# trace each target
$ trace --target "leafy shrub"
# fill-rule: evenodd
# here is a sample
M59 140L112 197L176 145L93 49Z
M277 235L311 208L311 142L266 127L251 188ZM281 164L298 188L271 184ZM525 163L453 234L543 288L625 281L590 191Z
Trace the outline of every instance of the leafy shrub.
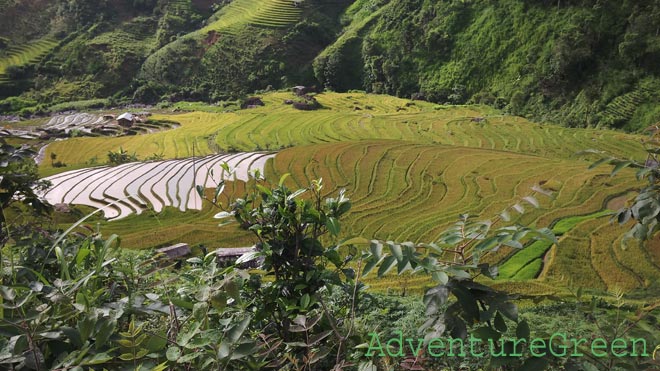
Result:
M108 152L108 163L112 166L133 162L139 161L138 157L135 153L131 154L124 150L120 147L119 151L115 152L111 151Z
M0 100L0 111L7 112L18 112L25 109L36 106L37 104L36 100L27 99L19 97L9 97L3 100Z

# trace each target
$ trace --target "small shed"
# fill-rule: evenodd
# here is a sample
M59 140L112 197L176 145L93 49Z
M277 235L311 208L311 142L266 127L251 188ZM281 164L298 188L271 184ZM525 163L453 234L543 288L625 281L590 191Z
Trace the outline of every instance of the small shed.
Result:
M191 254L191 250L188 244L184 243L179 243L174 245L157 249L155 250L157 254L165 255L169 259L177 259Z
M300 86L294 86L292 89L293 93L299 96L306 94L307 94L308 90L305 86L304 86L298 85Z
M316 86L305 86L300 85L292 87L292 91L293 93L298 96L303 96L311 93L315 93L318 92Z
M105 114L102 116L103 120L113 120L115 119L115 115L111 114Z
M134 124L136 117L132 114L128 112L126 112L117 117L117 120L118 124L124 127L130 127Z

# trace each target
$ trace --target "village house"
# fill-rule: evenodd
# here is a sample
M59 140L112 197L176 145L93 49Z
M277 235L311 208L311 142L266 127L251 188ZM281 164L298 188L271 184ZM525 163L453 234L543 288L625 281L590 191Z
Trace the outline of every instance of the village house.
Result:
M131 127L134 123L136 119L136 117L132 114L128 112L126 112L117 117L117 123L123 127Z

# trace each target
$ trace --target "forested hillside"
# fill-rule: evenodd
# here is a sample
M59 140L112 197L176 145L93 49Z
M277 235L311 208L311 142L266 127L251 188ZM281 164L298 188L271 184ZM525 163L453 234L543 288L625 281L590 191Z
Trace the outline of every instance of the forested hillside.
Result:
M552 0L462 0L440 1L404 0L267 0L93 0L5 0L0 3L0 105L0 112L28 115L62 109L113 105L119 103L156 103L165 101L200 100L212 103L265 89L307 84L338 91L356 89L422 99L438 103L483 103L540 121L551 121L570 126L603 126L637 130L660 119L660 64L660 1Z
M431 101L457 103L474 102L491 104L515 113L563 123L571 126L604 125L634 129L659 118L658 100L660 67L657 61L660 54L660 1L525 1L517 0L495 1L446 1L394 0L390 1L356 1L343 16L346 32L315 60L315 74L326 86L339 90L361 88L371 91L406 96L417 96Z

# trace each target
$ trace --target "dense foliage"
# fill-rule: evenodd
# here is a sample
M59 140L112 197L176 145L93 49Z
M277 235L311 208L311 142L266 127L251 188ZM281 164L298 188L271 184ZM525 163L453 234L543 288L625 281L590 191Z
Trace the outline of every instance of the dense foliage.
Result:
M526 196L491 220L477 220L465 215L435 243L422 244L369 241L359 238L340 240L341 218L352 206L342 190L336 197L324 197L321 180L294 192L285 186L286 176L273 188L256 175L248 184L247 195L223 204L217 199L225 184L220 183L211 202L227 211L218 212L217 219L233 218L257 237L257 249L238 258L238 266L220 267L214 252L177 263L163 258L119 249L119 239L113 235L106 239L95 230L82 224L92 215L88 215L63 232L44 227L24 228L16 224L4 226L11 231L11 240L3 240L0 294L0 365L25 370L97 368L147 370L184 369L281 369L288 370L337 369L385 370L454 367L457 362L475 367L519 367L537 370L553 365L571 365L577 361L554 357L490 357L464 360L432 358L424 353L397 351L397 355L375 358L365 349L372 346L374 330L386 337L403 330L418 330L427 340L447 335L459 340L475 337L501 344L502 351L512 346L511 336L529 339L532 333L528 322L520 317L512 296L487 286L483 278L497 276L497 268L481 261L502 246L521 248L529 236L554 239L549 230L530 228L515 224L514 213L523 214L522 202L535 207L539 204L533 195ZM425 322L414 311L407 317L397 312L403 303L367 294L362 280L372 271L382 278L396 270L398 274L421 274L433 279L423 298ZM595 296L586 311L616 325L608 336L622 336L656 307L645 307L637 318L623 324L596 312ZM646 367L633 358L580 361L576 367L598 364L610 369L621 366ZM21 164L30 160L14 147L4 146L7 162ZM382 308L394 322L374 329L374 308ZM544 189L534 186L533 193L548 195ZM260 269L240 267L254 261Z
M464 103L470 101L498 106L516 114L556 121L571 126L600 125L641 129L646 122L660 119L657 103L659 70L656 62L660 48L660 39L658 35L660 4L656 1L496 1L450 1L428 2L413 0L397 0L386 2L357 1L347 12L347 32L315 60L315 74L327 87L340 90L361 88L372 92L418 97L441 103Z

